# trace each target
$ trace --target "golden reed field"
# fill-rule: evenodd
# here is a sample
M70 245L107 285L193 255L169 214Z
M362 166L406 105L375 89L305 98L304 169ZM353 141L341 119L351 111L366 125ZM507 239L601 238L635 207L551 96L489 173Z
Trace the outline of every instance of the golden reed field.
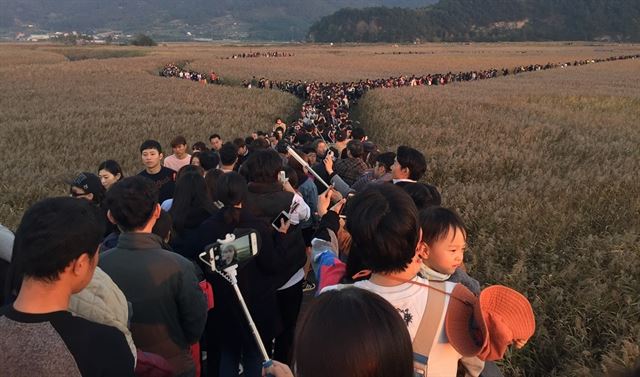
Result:
M532 301L537 319L537 333L523 350L511 352L501 364L505 376L570 376L613 375L620 369L632 367L640 354L640 59L564 68L446 86L375 90L365 94L353 115L383 149L406 143L423 151L430 165L426 179L440 188L446 206L457 209L469 226L470 274L485 284L505 284L521 291ZM230 85L255 76L259 78L337 81L414 74L440 73L569 61L640 53L640 45L560 43L533 44L457 44L334 46L323 45L235 46L197 44L160 46L153 48L109 47L79 48L48 45L0 45L0 222L14 229L27 206L48 195L66 195L68 187L62 182L82 170L95 171L100 161L110 158L120 161L128 175L142 170L137 148L145 138L156 138L167 147L175 134L184 134L190 144L218 131L224 138L247 135L250 131L269 128L276 117L289 117L300 103L294 96L276 91L209 85L158 77L157 71L168 62L189 62L186 67L203 72L214 70ZM276 50L296 54L285 58L220 59L237 53Z

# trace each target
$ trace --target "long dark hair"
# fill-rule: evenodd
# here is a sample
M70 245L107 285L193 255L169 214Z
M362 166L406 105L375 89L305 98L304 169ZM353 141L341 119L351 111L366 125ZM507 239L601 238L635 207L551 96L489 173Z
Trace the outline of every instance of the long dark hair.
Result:
M216 168L215 169L211 169L206 172L205 179L208 191L212 201L215 202L219 200L216 190L216 184L217 180L220 176L224 174L224 172Z
M120 179L119 177L118 182L124 178L124 174L121 167L117 161L113 160L105 160L99 164L98 171L102 170L106 170L115 176L120 173Z
M169 212L173 220L173 227L178 234L183 231L190 215L198 209L202 209L211 214L215 211L211 198L209 196L204 179L201 174L195 171L187 171L181 171L175 186L173 201Z
M234 172L230 172L221 175L216 182L216 190L219 201L223 203L224 207L222 208L225 223L230 224L235 226L239 224L240 220L240 209L234 206L239 204L243 204L247 196L248 191L246 179L238 173Z
M352 287L327 292L320 295L305 312L297 329L294 351L294 360L297 377L346 376L353 377L413 377L413 354L411 340L406 325L394 307L379 295L362 289Z

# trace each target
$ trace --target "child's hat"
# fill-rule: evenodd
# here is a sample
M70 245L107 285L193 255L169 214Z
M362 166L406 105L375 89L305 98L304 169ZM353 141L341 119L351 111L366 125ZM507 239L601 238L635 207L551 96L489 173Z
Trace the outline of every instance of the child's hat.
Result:
M477 356L483 360L497 360L502 358L508 346L516 340L528 340L535 331L535 320L532 308L526 297L516 291L506 287L497 285L489 287L483 290L478 298L461 284L457 284L452 293L449 302L445 322L446 333L452 346L463 356Z

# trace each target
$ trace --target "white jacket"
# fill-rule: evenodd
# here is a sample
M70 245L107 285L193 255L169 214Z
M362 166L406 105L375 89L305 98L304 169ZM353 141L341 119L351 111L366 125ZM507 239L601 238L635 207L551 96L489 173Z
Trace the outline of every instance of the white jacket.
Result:
M125 295L107 274L97 266L93 277L89 284L80 292L71 296L69 306L69 310L76 315L94 322L114 327L121 331L124 334L135 359L137 354L130 330L128 329L129 309Z
M1 225L0 226L0 259L1 259L7 262L11 262L12 252L13 245L15 236L9 229Z

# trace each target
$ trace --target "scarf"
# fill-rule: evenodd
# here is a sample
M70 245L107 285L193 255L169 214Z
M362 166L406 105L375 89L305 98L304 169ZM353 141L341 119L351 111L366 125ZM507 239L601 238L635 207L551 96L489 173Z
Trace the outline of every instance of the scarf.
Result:
M424 278L431 281L446 281L452 276L450 275L441 273L434 270L429 267L425 264L423 263L420 271Z

